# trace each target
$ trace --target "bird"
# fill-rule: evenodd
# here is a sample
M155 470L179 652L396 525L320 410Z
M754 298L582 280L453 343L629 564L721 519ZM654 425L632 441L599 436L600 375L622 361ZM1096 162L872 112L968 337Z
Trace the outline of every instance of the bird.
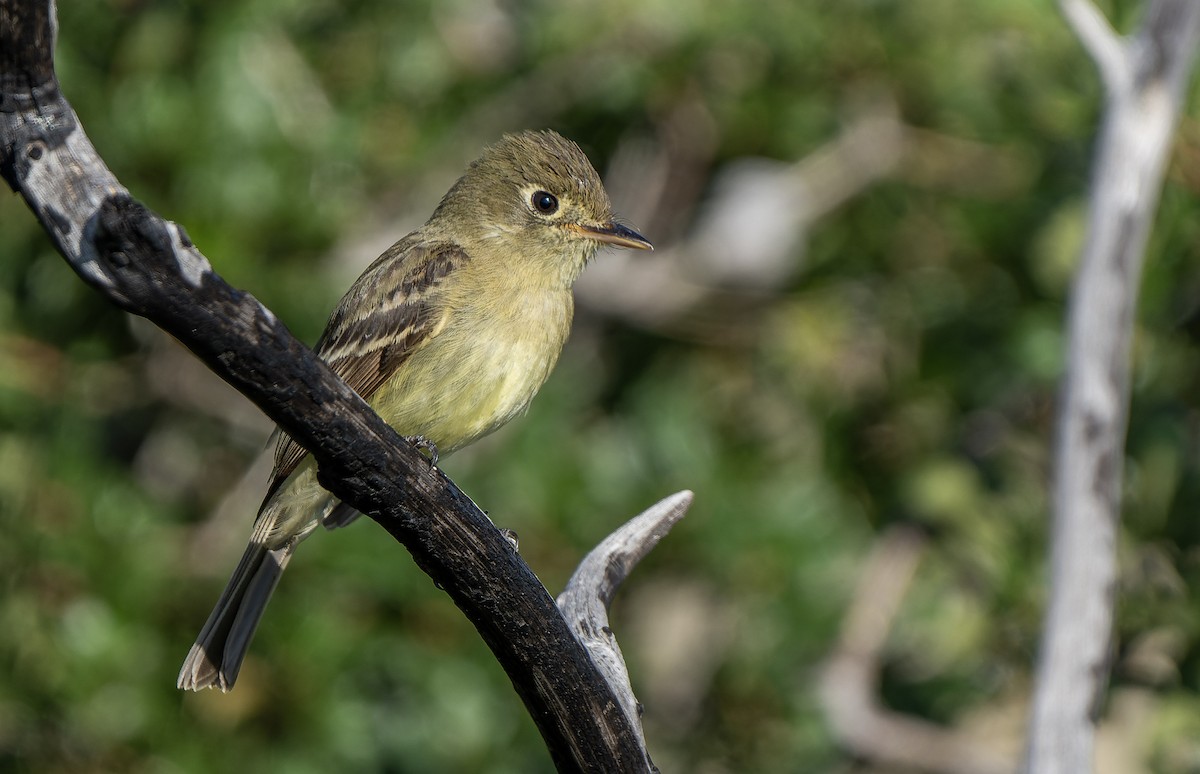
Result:
M492 432L525 411L555 365L569 333L573 312L572 285L602 245L651 250L651 241L616 220L602 180L578 144L547 129L509 134L485 149L452 186L423 225L388 248L357 279L335 307L314 351L392 427L428 454L432 463ZM181 690L232 689L266 605L299 544L321 524L331 528L347 525L359 514L319 485L314 461L304 448L280 431L270 481L243 556L181 667L177 684Z

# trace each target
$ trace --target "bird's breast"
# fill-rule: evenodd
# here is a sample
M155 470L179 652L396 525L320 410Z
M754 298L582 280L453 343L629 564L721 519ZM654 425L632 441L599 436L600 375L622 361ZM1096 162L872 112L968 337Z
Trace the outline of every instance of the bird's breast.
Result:
M555 365L570 328L572 301L569 289L516 289L499 297L494 292L449 300L448 320L441 333L413 356L398 370L396 377L380 388L371 405L403 435L421 435L432 441L444 455L489 433L525 411Z

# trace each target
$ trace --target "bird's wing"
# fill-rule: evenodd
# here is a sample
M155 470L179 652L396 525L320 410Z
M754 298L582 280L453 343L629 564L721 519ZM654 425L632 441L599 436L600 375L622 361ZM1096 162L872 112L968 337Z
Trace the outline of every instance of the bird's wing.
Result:
M353 389L368 403L376 391L408 358L440 332L446 321L444 311L437 303L440 289L446 277L470 260L461 246L448 242L427 242L410 235L387 250L363 273L338 304L313 350ZM274 470L264 505L308 452L282 432L276 450Z

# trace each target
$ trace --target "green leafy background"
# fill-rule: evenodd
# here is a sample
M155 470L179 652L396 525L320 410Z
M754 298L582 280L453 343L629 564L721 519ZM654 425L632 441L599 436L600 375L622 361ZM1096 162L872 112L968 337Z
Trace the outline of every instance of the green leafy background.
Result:
M898 166L818 221L770 288L728 288L668 324L650 325L583 303L562 362L527 416L442 466L497 522L520 533L522 553L554 593L583 554L624 519L679 488L697 492L693 511L636 572L615 603L614 621L644 705L651 752L666 772L882 771L838 747L823 714L816 686L872 546L896 525L915 525L929 541L882 657L881 700L894 709L955 729L1016 760L1046 590L1047 482L1065 298L1080 240L1101 95L1093 66L1050 4L1023 0L782 2L403 2L307 0L113 1L62 5L57 64L64 89L101 154L135 196L182 225L227 280L258 298L311 343L340 293L381 248L421 222L469 158L505 131L550 126L579 141L603 171L629 147L702 149L667 186L665 214L638 225L664 250L684 244L719 171L748 157L798 162L847 130L866 103L892 103L907 128ZM165 336L109 306L71 273L19 199L0 196L0 771L540 772L553 769L530 719L470 625L385 534L369 520L305 543L278 589L235 692L183 696L174 689L176 669L242 549L261 490L268 423ZM1200 127L1184 119L1151 242L1137 321L1116 643L1100 753L1103 771L1200 771L1200 575L1197 246ZM1140 3L1103 5L1120 30L1136 25Z

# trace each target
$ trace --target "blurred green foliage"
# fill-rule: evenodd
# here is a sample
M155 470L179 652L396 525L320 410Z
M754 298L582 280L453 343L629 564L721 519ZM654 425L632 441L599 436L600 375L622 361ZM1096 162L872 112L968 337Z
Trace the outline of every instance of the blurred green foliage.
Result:
M875 536L895 523L916 523L932 538L885 654L882 692L891 707L949 725L980 724L1007 749L1017 749L1022 720L1004 714L1026 700L1045 590L1046 488L1065 298L1080 237L1100 95L1093 67L1051 6L1033 1L672 2L534 3L289 0L106 2L61 7L58 62L63 87L105 160L138 198L183 225L224 277L254 294L311 343L340 292L376 252L357 250L348 266L327 258L361 231L382 228L385 245L424 218L464 162L504 131L552 126L579 141L601 168L631 136L670 144L670 116L682 104L697 106L713 136L697 184L743 156L797 161L840 133L861 100L882 95L897 104L911 141L897 170L819 222L784 286L693 313L737 337L667 334L581 310L572 346L527 417L443 466L497 522L520 532L522 552L553 592L559 590L580 556L619 523L672 490L696 490L694 511L636 572L613 613L646 713L651 750L665 772L861 771L832 741L814 687ZM241 550L259 494L257 478L238 484L269 432L242 402L180 356L173 344L109 306L71 273L18 199L0 197L0 700L0 771L244 771L549 772L540 740L502 672L457 611L371 522L314 538L298 553L271 606L236 691L183 697L174 688L176 670ZM1113 730L1153 772L1200 768L1200 519L1198 358L1200 127L1185 119L1153 236L1137 329L1113 697L1142 696L1140 715L1112 711ZM1138 3L1104 7L1122 29L1137 23ZM646 233L665 248L679 233Z

